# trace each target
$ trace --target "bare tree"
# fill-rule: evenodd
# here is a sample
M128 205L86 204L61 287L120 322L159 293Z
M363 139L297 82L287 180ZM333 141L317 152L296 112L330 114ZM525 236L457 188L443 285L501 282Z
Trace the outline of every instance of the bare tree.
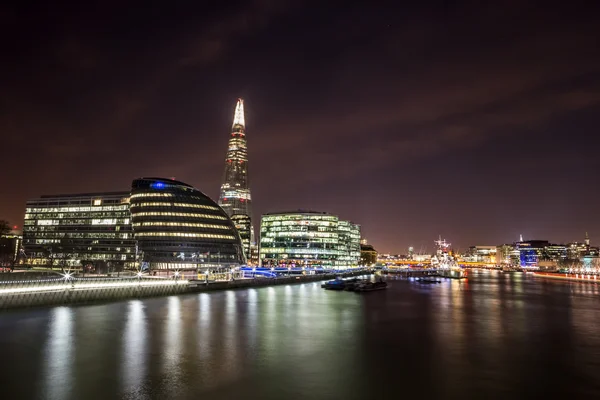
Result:
M0 220L0 236L6 235L10 233L11 229L10 225L9 225L8 221L4 220Z

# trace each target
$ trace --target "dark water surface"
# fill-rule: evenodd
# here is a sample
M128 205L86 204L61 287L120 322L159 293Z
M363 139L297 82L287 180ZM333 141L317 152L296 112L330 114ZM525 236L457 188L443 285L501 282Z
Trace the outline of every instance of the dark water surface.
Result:
M323 291L317 283L129 301L102 305L25 310L0 314L0 394L7 399L341 399L460 398L474 399L541 398L600 398L600 291L598 285L541 280L528 275L473 271L467 281L449 281L433 286L392 279L390 290L365 294Z

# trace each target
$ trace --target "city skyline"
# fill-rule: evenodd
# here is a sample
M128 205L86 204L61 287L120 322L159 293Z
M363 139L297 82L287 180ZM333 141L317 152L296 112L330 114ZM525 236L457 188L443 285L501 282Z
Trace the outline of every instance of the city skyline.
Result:
M363 235L382 253L404 253L409 246L432 248L432 241L440 234L457 246L511 243L520 236L563 243L581 239L587 230L593 244L600 238L600 217L593 209L600 190L596 183L600 93L600 56L594 51L598 36L594 19L599 5L560 7L525 0L494 6L457 4L384 6L350 4L342 8L324 4L316 16L310 2L252 2L232 8L191 6L157 12L124 6L119 13L83 4L76 9L54 10L57 19L47 17L46 10L6 6L1 30L12 39L6 48L8 62L0 66L6 100L0 120L6 167L0 205L0 218L22 227L26 200L46 194L75 193L127 189L132 178L147 176L171 176L194 185L216 201L222 177L224 133L231 120L231 104L238 96L247 100L246 117L253 135L248 157L252 162L252 185L255 226L260 215L284 210L311 209L330 212L362 225ZM107 23L115 29L112 34L102 29Z

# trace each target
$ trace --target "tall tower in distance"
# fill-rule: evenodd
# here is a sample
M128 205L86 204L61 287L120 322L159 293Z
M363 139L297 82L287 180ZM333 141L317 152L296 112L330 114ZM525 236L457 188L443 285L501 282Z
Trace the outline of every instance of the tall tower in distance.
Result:
M250 246L254 239L254 235L252 223L251 196L249 184L248 171L247 162L248 164L247 145L245 130L245 125L244 104L243 99L239 98L235 108L233 123L227 150L224 174L218 203L231 218L237 228L241 238L246 258L250 259Z
M588 232L586 232L585 237L585 242L586 246L590 246L590 240L588 234Z

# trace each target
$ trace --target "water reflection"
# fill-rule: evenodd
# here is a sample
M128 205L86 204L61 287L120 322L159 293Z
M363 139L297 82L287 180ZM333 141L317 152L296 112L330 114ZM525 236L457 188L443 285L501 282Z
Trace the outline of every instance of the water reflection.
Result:
M597 286L540 280L517 274L475 273L462 282L448 280L433 286L395 279L387 291L363 294L324 291L315 283L141 300L97 306L24 311L11 317L15 322L0 335L0 349L5 365L19 364L20 370L29 370L1 383L19 398L51 398L55 399L112 398L305 399L334 399L397 398L399 394L429 398L489 397L494 398L534 398L548 396L595 398L599 397L600 333L596 326L600 311ZM19 321L37 320L35 333L41 340L19 341ZM41 363L33 356L24 369L20 351L9 351L18 343L30 347L37 345L44 348L26 349L29 354L43 354ZM40 386L29 385L28 378L42 376ZM575 384L557 388L551 385L564 380Z
M139 389L140 385L147 373L146 362L147 364L147 352L146 348L147 340L147 325L144 307L144 303L139 300L134 300L129 302L124 334L122 344L123 360L122 364L123 390L126 393L135 392L135 389Z
M68 307L58 307L53 310L51 315L47 342L45 352L45 392L49 399L54 399L61 400L67 398L73 387L73 379L74 375L73 366L74 351L73 340L73 331L74 327L73 316L73 310Z
M223 333L223 348L224 358L221 367L222 367L221 376L227 376L232 380L239 371L240 360L238 360L238 336L240 333L238 330L237 300L236 291L228 290L230 291L225 292L225 323L222 331Z
M167 299L168 304L166 326L166 332L164 346L161 350L163 359L163 376L167 377L169 389L174 393L182 389L182 365L181 361L183 344L182 341L182 332L181 297L177 296L172 296Z

